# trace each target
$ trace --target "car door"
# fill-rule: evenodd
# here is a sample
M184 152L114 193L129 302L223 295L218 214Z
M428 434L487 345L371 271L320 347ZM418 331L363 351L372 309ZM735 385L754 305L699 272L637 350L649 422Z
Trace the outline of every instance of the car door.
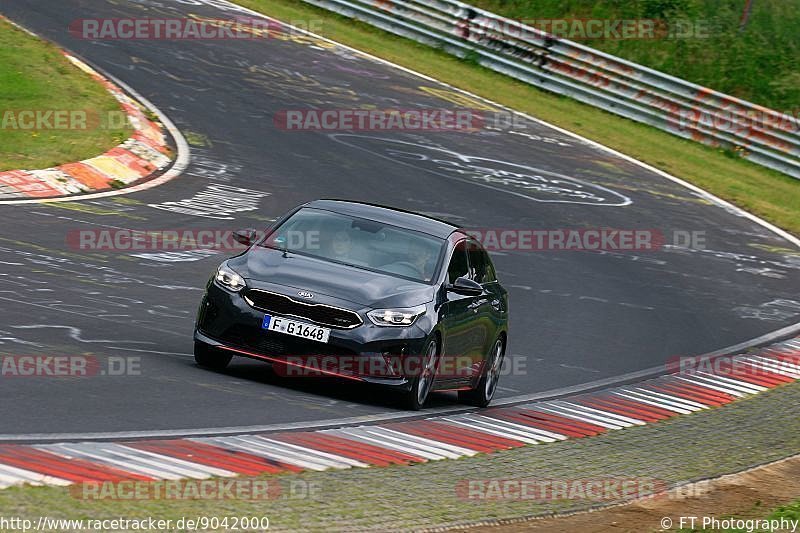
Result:
M469 264L469 278L481 285L484 290L482 294L476 297L472 304L473 308L474 334L476 349L475 357L473 362L476 373L480 372L485 360L499 334L502 321L502 297L497 292L497 282L494 268L485 250L474 239L468 239L467 248Z
M442 356L440 360L440 370L437 374L437 386L443 388L450 386L455 387L472 382L474 375L474 363L480 356L483 342L475 318L479 311L480 296L463 295L450 291L445 291L446 300L442 308L443 339ZM466 238L455 245L448 264L446 284L451 284L459 277L469 277L469 264Z

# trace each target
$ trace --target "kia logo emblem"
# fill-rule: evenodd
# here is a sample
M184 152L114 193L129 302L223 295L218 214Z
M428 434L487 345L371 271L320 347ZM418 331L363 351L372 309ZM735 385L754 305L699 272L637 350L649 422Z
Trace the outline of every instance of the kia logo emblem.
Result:
M313 298L314 296L311 292L305 291L300 291L297 293L299 297L309 299Z

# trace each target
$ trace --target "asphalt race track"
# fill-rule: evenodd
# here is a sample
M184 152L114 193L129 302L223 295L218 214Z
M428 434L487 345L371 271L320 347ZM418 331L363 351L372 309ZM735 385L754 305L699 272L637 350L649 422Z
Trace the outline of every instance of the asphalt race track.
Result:
M68 49L134 88L170 117L191 143L191 164L181 177L147 191L109 198L54 204L0 205L0 354L95 355L104 369L109 356L130 366L124 375L77 378L4 378L0 390L0 435L211 428L297 422L398 412L394 400L373 389L316 380L280 380L264 365L239 359L223 374L197 368L191 356L193 322L203 285L225 254L85 251L68 244L69 232L115 228L152 230L262 228L290 207L315 198L334 197L382 203L454 220L466 227L520 229L598 228L657 229L672 243L676 232L704 231L705 249L688 250L667 246L656 252L506 252L493 254L501 278L511 292L510 358L516 371L502 377L498 397L509 397L579 384L664 364L672 356L704 353L752 339L800 321L800 258L792 244L736 212L714 205L683 186L582 141L529 120L506 131L401 133L397 132L328 133L283 131L274 125L273 116L281 110L317 108L447 108L483 106L446 87L336 47L301 39L154 41L88 41L69 35L68 24L82 18L126 18L229 17L234 13L194 0L0 0L0 13ZM235 210L214 209L196 202L191 214L173 204L207 191L242 201ZM453 397L442 393L432 400L434 406L456 405ZM536 189L522 187L531 182L547 184Z

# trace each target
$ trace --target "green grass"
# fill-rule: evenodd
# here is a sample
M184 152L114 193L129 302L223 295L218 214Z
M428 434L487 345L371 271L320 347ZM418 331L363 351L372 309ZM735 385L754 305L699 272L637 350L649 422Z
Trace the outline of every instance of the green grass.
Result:
M591 0L475 0L470 3L511 18L528 20L591 19L616 20L656 19L664 21L694 21L691 31L675 34L675 38L641 39L590 39L580 41L601 50L744 99L756 102L797 116L800 111L800 31L800 0L754 0L751 14L744 29L739 31L746 0L611 0L603 2Z
M766 169L731 155L616 116L570 99L544 92L500 74L453 57L439 51L310 6L299 0L237 0L240 4L286 21L322 21L320 33L325 36L413 69L550 122L632 156L697 185L795 234L800 236L800 180Z
M790 520L800 520L800 500L794 501L794 503L779 507L774 511L766 518L770 519L778 519L784 518Z
M106 117L108 112L116 113L120 111L118 103L106 89L63 57L57 48L26 33L0 18L0 119L6 127L0 127L0 170L41 169L96 156L125 140L132 131L128 128L105 129L95 126L91 117ZM86 128L72 129L55 128L35 130L15 128L8 117L19 117L20 111L46 111L50 110L86 111L89 118Z

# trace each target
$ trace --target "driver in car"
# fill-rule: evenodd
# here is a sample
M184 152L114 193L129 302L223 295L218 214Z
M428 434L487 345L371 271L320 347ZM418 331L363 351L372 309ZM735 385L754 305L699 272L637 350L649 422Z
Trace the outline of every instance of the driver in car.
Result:
M330 253L329 257L334 260L347 264L365 266L368 264L364 257L364 251L360 245L354 241L350 233L346 231L337 231L333 236L330 243Z
M436 264L430 249L422 243L416 240L412 240L409 244L409 252L410 262L419 272L422 279L427 282L431 280Z

